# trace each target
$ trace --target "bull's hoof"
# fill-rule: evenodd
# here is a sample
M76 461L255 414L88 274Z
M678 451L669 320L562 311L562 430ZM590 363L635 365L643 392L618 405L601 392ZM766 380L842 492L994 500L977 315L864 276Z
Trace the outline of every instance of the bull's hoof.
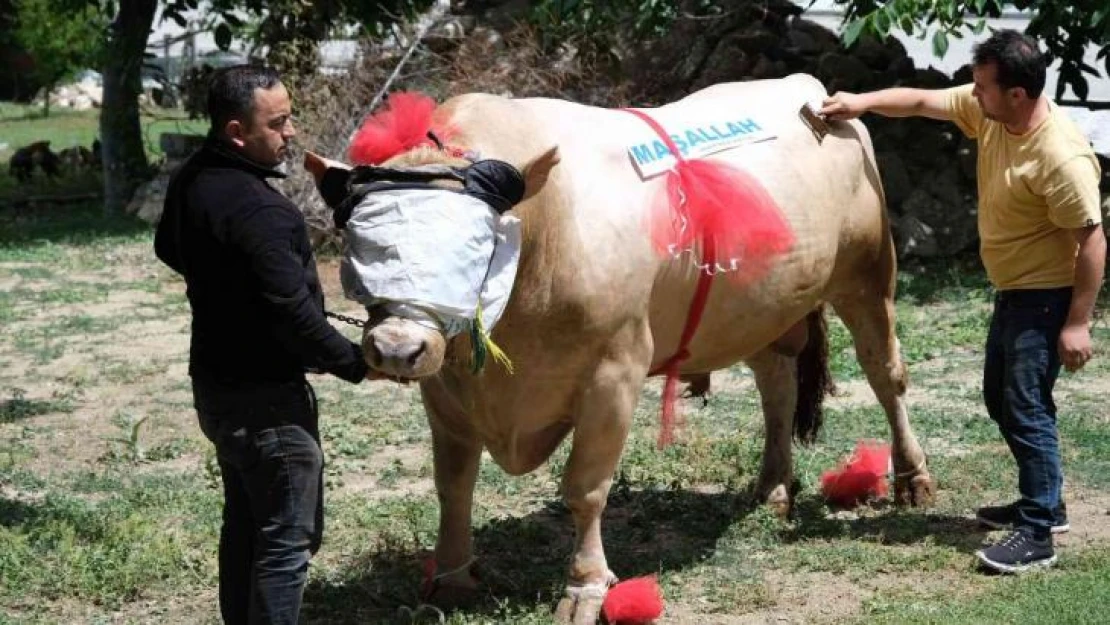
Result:
M583 586L568 587L566 596L562 598L556 608L554 616L555 622L564 625L594 625L598 621L602 605L608 590L608 584L588 584Z
M425 596L424 602L435 606L445 612L472 607L478 604L481 599L481 593L477 587L462 586L439 583Z
M757 500L760 501L771 510L774 515L782 519L788 519L792 508L792 499L790 491L782 483L772 488L764 489L757 489Z
M895 482L895 504L902 506L929 507L934 503L936 494L936 485L929 474L924 473L909 477L896 477Z

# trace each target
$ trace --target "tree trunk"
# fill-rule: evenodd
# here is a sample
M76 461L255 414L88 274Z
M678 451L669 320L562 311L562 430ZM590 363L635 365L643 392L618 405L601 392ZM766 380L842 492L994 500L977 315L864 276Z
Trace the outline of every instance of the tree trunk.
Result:
M55 83L48 83L44 89L44 102L43 117L48 119L50 112L50 97L53 92L55 88Z
M147 42L153 23L157 0L121 0L117 14L109 30L103 73L103 99L100 117L100 127L104 180L104 212L121 212L126 206L138 185L150 175L142 136L138 98L141 92L141 70Z

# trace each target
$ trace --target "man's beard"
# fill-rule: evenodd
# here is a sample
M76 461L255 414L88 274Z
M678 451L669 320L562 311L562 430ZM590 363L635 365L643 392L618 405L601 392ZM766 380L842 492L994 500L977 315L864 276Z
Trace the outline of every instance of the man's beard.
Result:
M289 141L284 144L283 148L280 152L280 160L272 169L283 174L288 175L292 168L293 162L295 159L293 142Z

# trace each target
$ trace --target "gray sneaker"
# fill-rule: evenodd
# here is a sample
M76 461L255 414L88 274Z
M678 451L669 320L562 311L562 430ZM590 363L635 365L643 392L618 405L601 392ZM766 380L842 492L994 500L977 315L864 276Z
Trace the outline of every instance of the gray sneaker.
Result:
M987 548L977 551L976 555L983 565L1000 573L1017 573L1036 568L1048 567L1054 564L1057 558L1055 554L1051 537L1039 541L1033 538L1029 533L1021 531L1013 531L999 542Z
M993 529L1012 529L1017 518L1017 501L1003 506L988 506L977 509L976 518L980 524ZM1055 519L1050 533L1057 534L1065 533L1071 529L1067 516L1066 505L1062 500L1054 512Z

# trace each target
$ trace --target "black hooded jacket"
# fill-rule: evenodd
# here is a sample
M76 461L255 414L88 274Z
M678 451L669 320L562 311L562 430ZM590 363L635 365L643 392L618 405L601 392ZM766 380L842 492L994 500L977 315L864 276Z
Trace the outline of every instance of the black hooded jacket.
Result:
M327 372L354 383L360 381L368 371L360 348L335 330L324 317L324 300L302 213L266 180L284 175L249 161L211 138L172 175L154 245L157 257L184 277L193 315L189 372L195 381L223 388L252 391L303 387L305 371Z

